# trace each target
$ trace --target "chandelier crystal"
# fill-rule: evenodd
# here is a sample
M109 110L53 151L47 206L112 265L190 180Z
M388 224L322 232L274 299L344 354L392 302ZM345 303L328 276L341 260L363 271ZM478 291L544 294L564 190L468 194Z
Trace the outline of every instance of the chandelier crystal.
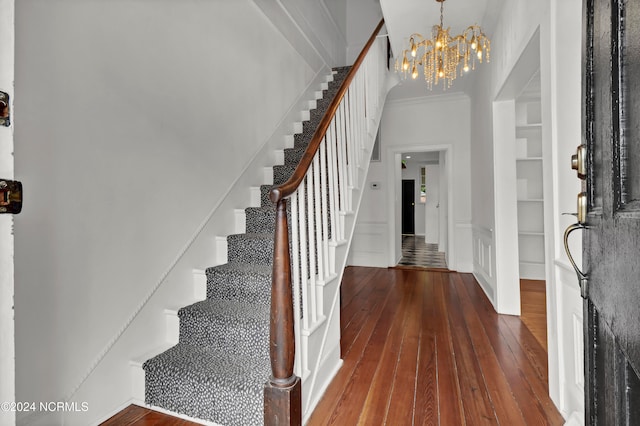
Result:
M426 38L420 34L414 33L409 38L409 45L395 61L395 71L403 73L405 80L409 74L415 80L419 75L419 70L422 69L426 83L430 90L442 80L444 90L450 87L457 76L474 69L477 61L481 63L486 59L488 63L490 59L490 41L478 25L469 26L460 34L454 37L449 35L450 28L444 29L443 24L443 5L445 0L434 0L440 3L440 24L433 26L430 38Z

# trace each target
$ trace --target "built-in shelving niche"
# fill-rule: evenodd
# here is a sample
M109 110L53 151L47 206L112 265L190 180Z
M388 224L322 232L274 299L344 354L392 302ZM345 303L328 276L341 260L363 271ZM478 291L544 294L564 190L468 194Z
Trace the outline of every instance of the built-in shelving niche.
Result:
M515 103L516 114L516 167L519 262L520 277L527 279L545 279L544 230L543 170L542 135L542 127L539 76L535 76Z

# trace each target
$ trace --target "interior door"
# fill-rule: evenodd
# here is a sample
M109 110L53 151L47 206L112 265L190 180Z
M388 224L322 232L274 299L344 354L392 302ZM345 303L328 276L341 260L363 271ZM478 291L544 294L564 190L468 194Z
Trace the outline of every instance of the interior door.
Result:
M415 180L408 180L402 179L402 234L415 234Z
M440 175L441 169L439 165L425 165L426 189L425 212L425 242L429 244L438 244L440 237L439 233L440 227L439 206L440 208L440 196L439 192L440 186Z
M583 87L584 91L583 112L584 135L586 147L585 196L587 211L583 242L583 258L586 277L583 281L585 362L585 419L589 425L640 425L640 256L640 0L585 0L583 8Z

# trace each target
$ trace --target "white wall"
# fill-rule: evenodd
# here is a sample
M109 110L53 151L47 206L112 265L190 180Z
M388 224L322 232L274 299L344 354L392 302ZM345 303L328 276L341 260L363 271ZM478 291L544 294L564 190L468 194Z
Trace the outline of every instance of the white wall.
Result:
M283 0L276 2L269 0L252 0L258 6L299 53L314 69L321 60L334 66L341 66L345 64L345 46L346 42L342 25L345 21L346 13L345 0L335 0L331 2L329 7L322 1L311 1Z
M546 90L552 94L547 110L553 121L549 142L554 157L549 169L556 183L553 188L553 229L549 230L553 237L545 249L552 264L547 266L548 275L552 278L547 281L548 309L553 315L548 323L549 348L558 351L558 362L549 364L557 370L550 369L550 385L555 384L559 390L552 395L565 418L575 418L579 423L584 420L584 369L582 325L583 317L582 304L576 276L568 261L563 244L563 234L566 227L575 221L574 216L564 216L562 212L576 212L576 197L581 187L575 171L570 169L570 158L582 141L581 120L581 41L570 36L582 32L581 10L582 0L552 1L549 38L553 41L550 51L549 64L551 71ZM574 231L569 240L571 252L578 265L582 265L582 234ZM557 379L551 377L554 373Z
M340 33L340 37L341 37L343 41L346 41L347 27L347 4L346 0L322 0L327 9L330 13Z
M562 314L577 298L575 288L570 290L571 275L562 247L562 233L571 219L560 217L561 211L575 211L575 197L579 189L578 181L569 169L569 155L580 142L580 36L580 1L551 0L536 2L516 0L505 2L497 28L492 37L491 63L476 70L476 88L472 97L472 171L474 255L474 272L495 307L497 290L495 281L496 251L494 192L494 167L501 167L494 163L494 153L492 105L501 92L513 89L504 86L529 42L539 29L540 35L540 59L545 187L545 226L547 266L547 298L550 395L565 417L582 412L581 402L573 390L580 387L577 361L567 362L563 353L568 351L575 361L580 358L581 330L581 314L572 310ZM573 243L574 253L579 251L579 241Z
M360 53L375 28L382 18L382 12L378 1L370 0L347 0L347 64L352 64Z
M13 219L12 215L4 214L0 216L0 367L0 402L10 403L15 401L15 354L14 331L14 269L13 262L14 252ZM7 93L13 100L14 94L14 0L0 0L0 66L0 90ZM14 164L13 151L14 147L13 132L13 127L0 126L0 179L10 179L14 177ZM8 410L0 410L0 424L10 426L15 424L15 412Z
M388 175L400 166L395 161L396 154L401 152L424 151L431 148L438 152L446 146L451 148L447 159L452 171L451 193L452 236L451 258L447 260L451 269L470 272L472 268L471 240L470 141L470 102L466 96L454 95L386 102L381 125L381 149L383 153L382 162L371 164L368 177L368 185L365 190L352 245L351 264L384 267L395 265L401 256L399 245L400 237L399 190L389 188ZM371 189L372 182L383 182L378 189Z
M39 413L23 421L44 424L91 424L131 398L127 363L140 336L158 341L163 333L161 307L145 312L127 329L128 319L157 285L157 297L174 287L172 302L177 306L192 297L186 266L180 269L178 282L163 282L206 218L217 207L236 179L297 103L298 98L328 65L310 40L327 40L315 33L306 39L310 46L302 50L298 39L292 45L252 1L208 2L185 0L178 2L121 1L23 0L16 5L16 173L25 183L25 210L16 219L16 396L19 401L68 401L89 403L89 413ZM188 267L203 268L213 264L214 234L199 239L205 248ZM235 207L248 206L249 190L244 201ZM331 28L331 24L315 24L314 28Z
M472 181L474 250L474 274L496 307L497 290L496 285L496 266L494 188L494 166L499 168L499 164L494 164L494 120L492 115L493 105L520 56L538 27L548 7L548 1L538 2L529 2L519 0L505 2L503 10L495 32L491 37L492 41L491 61L476 68L474 72L475 84L472 99L471 119L473 129L471 147L474 160L471 165L474 178Z

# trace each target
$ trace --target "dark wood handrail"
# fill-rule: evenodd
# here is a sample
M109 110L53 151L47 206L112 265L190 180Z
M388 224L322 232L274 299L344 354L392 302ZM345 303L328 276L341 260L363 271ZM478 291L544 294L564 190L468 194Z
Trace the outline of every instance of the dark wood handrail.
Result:
M336 112L354 77L381 29L384 24L384 19L382 19L374 31L353 65L350 70L324 115L307 148L300 162L291 177L284 183L272 189L269 196L272 202L276 203L280 200L290 196L300 185L306 174Z
M293 175L283 184L271 190L269 197L276 205L276 220L275 227L271 295L270 332L270 357L272 374L264 389L264 422L266 426L275 425L301 425L302 420L301 391L300 379L294 373L295 344L294 327L294 315L288 230L286 198L295 192L302 182L337 111L339 106L359 68L383 25L385 20L381 20L346 77L323 117Z

